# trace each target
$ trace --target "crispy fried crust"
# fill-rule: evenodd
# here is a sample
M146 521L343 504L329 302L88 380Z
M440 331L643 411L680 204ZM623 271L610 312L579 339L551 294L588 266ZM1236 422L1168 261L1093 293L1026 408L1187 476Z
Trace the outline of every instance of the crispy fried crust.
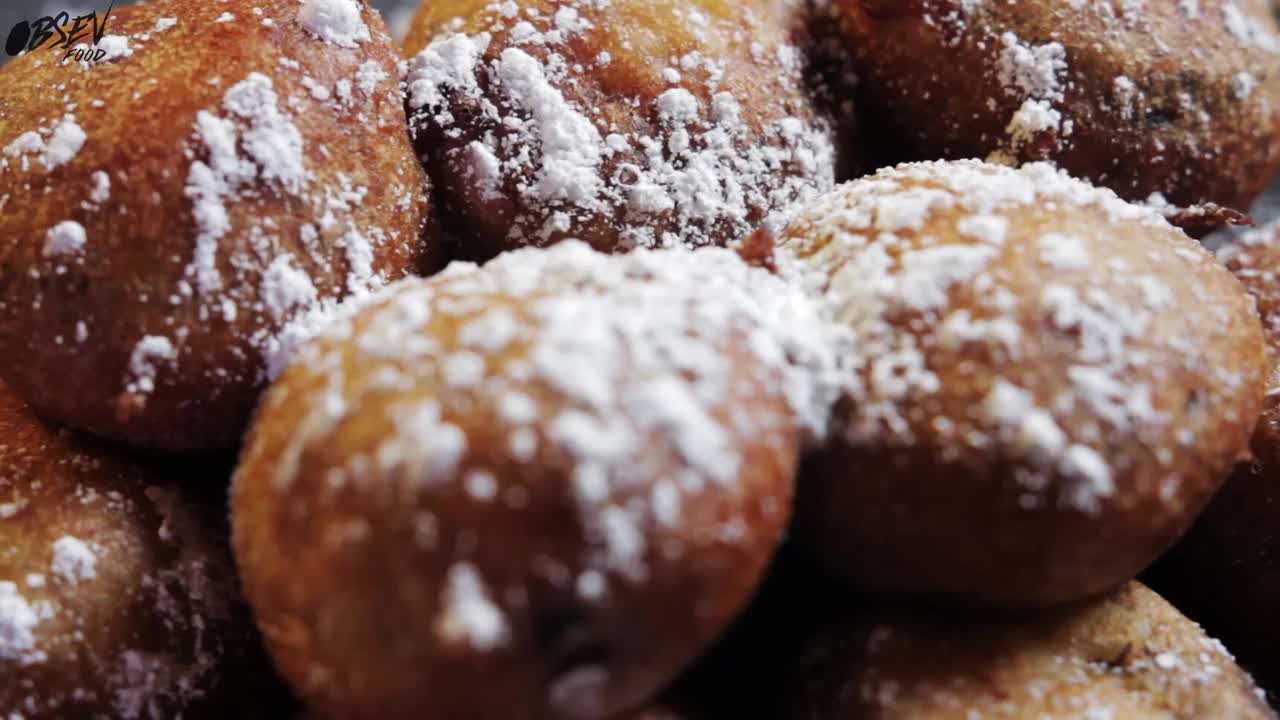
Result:
M613 0L424 1L405 46L413 58L409 74L409 112L418 152L438 188L445 226L462 239L456 251L467 259L486 259L509 247L548 245L567 237L578 238L605 252L668 245L724 245L750 233L769 215L831 186L835 160L832 125L809 90L806 19L797 0Z
M1039 164L1016 170L973 162L903 165L846 186L799 214L781 241L821 274L835 314L855 333L847 358L854 380L839 409L830 446L807 461L800 484L798 530L831 569L861 588L954 597L962 602L1015 606L1055 604L1107 591L1137 574L1185 530L1247 448L1262 400L1266 363L1261 330L1244 289L1212 256L1157 215Z
M1280 605L1280 396L1276 392L1276 368L1280 358L1280 226L1273 225L1248 234L1220 251L1219 256L1255 298L1267 336L1273 371L1267 401L1252 442L1253 460L1240 465L1191 531L1160 566L1156 583L1214 633L1220 635L1269 689L1280 689L1280 664L1275 655L1280 642L1280 620L1276 610Z
M1216 717L1263 720L1275 718L1248 677L1220 644L1146 587L1132 581L1098 603L1031 618L998 620L948 619L906 612L880 612L836 630L817 640L806 657L805 671L792 716L798 720L962 720L978 717L994 720L1040 720L1044 718L1124 718L1128 720Z
M859 101L868 122L862 130L890 146L894 161L997 156L1009 162L1052 160L1073 174L1111 188L1127 199L1143 200L1156 191L1180 207L1208 201L1245 210L1280 168L1280 35L1264 0L1211 0L1134 4L1064 0L1004 2L836 0L860 77Z
M720 249L713 270L682 274L702 262L689 253L600 256L576 242L508 254L481 270L460 269L428 281L404 284L366 306L308 349L269 392L249 438L233 491L234 544L248 595L280 669L312 707L346 718L457 717L482 718L597 718L638 705L652 697L717 636L751 596L788 520L798 440L780 369L755 354L766 339L721 299L735 273L769 280L758 296L783 300L785 285Z
M419 236L426 213L425 181L407 140L395 50L376 12L363 6L354 21L365 31L347 47L320 38L308 27L324 28L298 0L160 0L113 11L107 29L127 51L94 65L60 64L61 53L44 48L10 62L0 72L0 342L0 374L43 415L72 426L146 448L185 450L235 446L277 353L290 342L287 326L305 312L402 276L426 260Z
M0 716L33 720L79 717L109 717L127 720L160 720L176 717L262 717L252 711L272 709L269 675L249 613L243 605L225 539L208 519L218 516L175 488L159 484L164 477L87 441L47 427L5 387L0 389L0 599Z

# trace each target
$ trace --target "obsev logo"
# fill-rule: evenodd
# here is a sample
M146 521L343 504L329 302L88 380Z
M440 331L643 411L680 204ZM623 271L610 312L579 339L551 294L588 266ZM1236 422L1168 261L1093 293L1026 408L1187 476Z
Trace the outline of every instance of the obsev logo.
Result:
M107 51L95 47L102 39L114 4L113 0L104 13L93 12L72 18L66 11L32 21L20 21L10 30L5 45L5 52L11 57L26 52L31 52L45 46L52 41L49 49L62 49L66 51L62 59L93 61L101 60Z

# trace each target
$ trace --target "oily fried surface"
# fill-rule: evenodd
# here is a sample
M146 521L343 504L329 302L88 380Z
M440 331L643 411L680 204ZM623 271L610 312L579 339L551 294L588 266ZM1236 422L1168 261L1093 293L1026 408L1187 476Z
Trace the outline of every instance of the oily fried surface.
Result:
M868 720L963 720L974 717L1008 720L1111 717L1137 720L1177 718L1224 717L1261 720L1276 717L1260 698L1254 685L1221 645L1150 590L1132 581L1097 603L1059 610L1042 616L993 620L951 619L900 611L874 613L818 639L810 650L792 718L864 718Z
M831 443L808 461L801 475L798 530L828 567L859 588L954 597L962 603L1009 606L1050 605L1101 593L1136 575L1186 529L1246 449L1262 400L1266 364L1261 330L1244 288L1209 254L1157 215L1039 164L1016 170L973 162L903 165L846 186L798 215L781 240L824 277L833 313L855 333L849 360L852 385L839 407Z
M1072 174L1111 188L1127 199L1143 200L1157 191L1177 206L1211 202L1245 210L1280 168L1280 41L1276 24L1263 0L1132 3L1045 0L1001 2L834 0L856 60L867 133L880 137L896 161L995 156L1006 161L1053 160Z
M647 267L652 255L603 256L575 243L509 254L480 270L460 269L429 281L409 282L361 309L308 349L268 393L241 460L233 494L235 545L248 596L280 669L314 709L349 718L419 717L426 707L446 718L588 718L608 716L646 702L713 641L751 596L788 520L797 445L792 419L779 395L780 377L755 357L715 300L722 273L701 275L705 294L689 278L669 279L689 258ZM738 267L746 266L728 251L715 250Z
M409 74L409 113L417 150L439 191L444 225L460 238L456 253L468 259L486 259L506 248L550 244L569 236L605 251L672 245L724 245L750 233L768 216L831 185L836 155L830 121L809 89L809 28L799 0L697 1L495 0L491 2L424 2L409 34L405 50L414 55Z
M277 353L290 344L288 326L304 313L402 276L425 260L419 236L426 210L425 182L409 147L392 44L375 12L360 4L351 26L365 29L358 39L321 40L308 27L322 27L297 0L231 1L162 0L113 11L107 30L127 52L94 65L60 64L61 53L43 48L0 69L0 342L0 374L43 415L81 429L146 448L181 450L234 447Z

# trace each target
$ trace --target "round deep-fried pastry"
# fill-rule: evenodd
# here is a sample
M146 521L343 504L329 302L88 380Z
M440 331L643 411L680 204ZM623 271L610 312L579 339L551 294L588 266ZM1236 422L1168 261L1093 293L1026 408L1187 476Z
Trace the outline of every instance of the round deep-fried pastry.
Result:
M835 0L859 74L859 104L866 120L862 130L894 153L896 161L994 157L1013 163L1049 159L1072 174L1111 188L1127 200L1145 200L1155 192L1177 207L1212 202L1244 210L1280 169L1280 35L1265 0L1200 0L1193 2L1081 2L1077 0L1020 0L1016 2L971 2L967 0Z
M183 490L160 484L161 474L44 424L6 388L0 385L0 678L0 717L28 720L111 717L126 720L163 720L176 717L269 717L279 698L268 691L273 681L247 608L243 605L226 541L215 520L222 512L203 507Z
M0 375L43 416L117 440L154 449L183 450L230 447L237 443L276 356L293 344L295 319L404 275L426 261L420 236L426 212L425 180L408 140L395 50L376 12L358 0L157 0L111 12L98 63L61 61L63 52L44 47L9 62L0 72L0 346Z
M805 294L724 249L646 251L612 257L570 241L551 248L509 252L482 269L459 266L429 281L406 281L364 304L307 347L268 393L250 434L233 487L234 541L246 591L279 668L311 706L348 718L453 717L488 718L599 718L638 706L667 684L717 636L749 599L788 521L800 434L821 425L829 401L818 397L807 363L821 361L825 351L815 307Z
M445 227L464 239L456 251L467 259L486 259L506 248L549 245L563 238L578 238L603 251L671 245L725 245L746 235L772 215L831 186L835 154L830 121L821 114L806 84L805 17L797 0L611 0L490 0L424 2L410 32L406 50L414 56L408 76L410 121L419 155L437 186Z
M1277 716L1266 705L1259 690L1223 647L1148 588L1132 581L1096 603L1020 618L943 618L934 613L883 610L820 636L809 650L791 716L797 720L1043 720L1047 718L1151 720L1174 718L1227 717L1243 720L1272 720Z
M1135 206L1040 163L1017 169L969 161L901 165L843 187L798 213L780 241L814 271L834 316L854 332L846 353L847 383L827 447L808 461L799 486L798 530L823 563L847 581L868 590L951 596L962 602L1016 606L1053 604L1104 592L1135 576L1185 530L1248 447L1248 438L1261 407L1266 364L1261 329L1245 289L1208 253L1149 208Z

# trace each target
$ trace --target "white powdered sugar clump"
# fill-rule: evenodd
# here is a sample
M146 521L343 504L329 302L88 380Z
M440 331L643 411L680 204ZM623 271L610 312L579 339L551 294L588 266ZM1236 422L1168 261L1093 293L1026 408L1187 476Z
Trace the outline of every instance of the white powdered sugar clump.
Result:
M450 569L446 577L441 599L442 610L436 621L436 633L442 641L452 644L465 644L479 652L488 652L504 645L509 641L510 629L502 611L492 600L484 583L475 567L468 563L456 563Z
M366 96L372 97L378 85L388 80L390 76L377 61L371 60L362 64L356 72L356 87Z
M85 64L96 64L109 63L133 55L133 50L130 46L129 37L121 35L106 35L93 47L103 52L102 57L97 57L95 52L92 56L92 60L85 61Z
M355 0L300 0L302 6L299 11L299 19L305 29L311 34L320 39L337 46L350 49L355 48L361 43L370 41L371 37L370 31L362 16L361 5Z
M733 61L694 52L679 59L679 69L666 68L665 81L676 85L656 94L613 97L607 109L588 105L581 98L600 82L597 69L617 61L605 53L578 60L572 41L594 31L590 3L562 8L553 17L512 10L495 1L477 12L493 19L480 33L440 35L411 61L407 78L412 133L449 172L436 183L443 191L497 201L514 192L518 210L504 237L483 240L534 246L573 236L575 227L607 225L622 247L724 244L747 235L763 222L778 223L777 214L833 185L835 155L830 127L809 115L801 100L802 56L782 41L750 43L753 61L769 68L783 88L794 86L797 100L747 113L725 79ZM703 33L730 33L698 13L688 19ZM726 47L747 43L743 35L763 30L754 24L734 30Z
M96 576L96 568L97 556L89 546L77 538L70 536L64 536L53 543L50 570L52 574L73 585L86 580L93 580Z
M64 221L47 230L42 251L43 256L47 258L73 256L81 253L86 243L86 230L80 223L73 221Z
M125 382L127 390L131 393L148 394L154 391L156 379L160 366L173 366L178 360L177 350L168 337L148 335L139 341L131 354L128 366L129 375Z
M275 258L264 272L261 291L262 301L271 317L277 321L286 320L295 309L311 307L318 300L318 293L309 275L296 267L290 255L280 255Z
M1043 133L1056 132L1062 127L1062 114L1047 101L1027 99L1011 119L1005 133L1009 136L1010 149L1015 152L1031 143Z
M77 123L74 116L68 115L54 127L41 156L41 160L48 169L54 169L70 162L83 147L87 139L87 135Z
M542 150L542 161L537 182L529 190L533 197L548 203L563 201L569 204L589 203L598 192L603 182L596 171L601 162L602 139L594 124L565 100L564 96L548 82L541 64L521 49L509 48L503 51L497 67L497 77L506 90L514 109L527 111L537 131L533 140Z
M93 184L89 194L89 202L94 205L100 205L110 199L111 193L111 183L109 175L103 171L96 171L90 176Z
M1067 69L1065 46L1057 42L1038 45L1025 44L1013 32L1004 32L999 40L1003 47L997 67L997 76L1006 91L1017 96L1054 101L1062 101L1062 77Z
M87 135L77 122L74 115L68 113L59 121L50 127L24 133L4 147L1 151L6 158L15 158L20 161L21 169L25 171L30 168L28 157L36 157L47 170L54 170L70 162L84 146L87 140Z
M38 661L40 654L36 650L34 631L41 619L36 611L19 592L16 584L9 581L0 581L0 660L29 662Z

